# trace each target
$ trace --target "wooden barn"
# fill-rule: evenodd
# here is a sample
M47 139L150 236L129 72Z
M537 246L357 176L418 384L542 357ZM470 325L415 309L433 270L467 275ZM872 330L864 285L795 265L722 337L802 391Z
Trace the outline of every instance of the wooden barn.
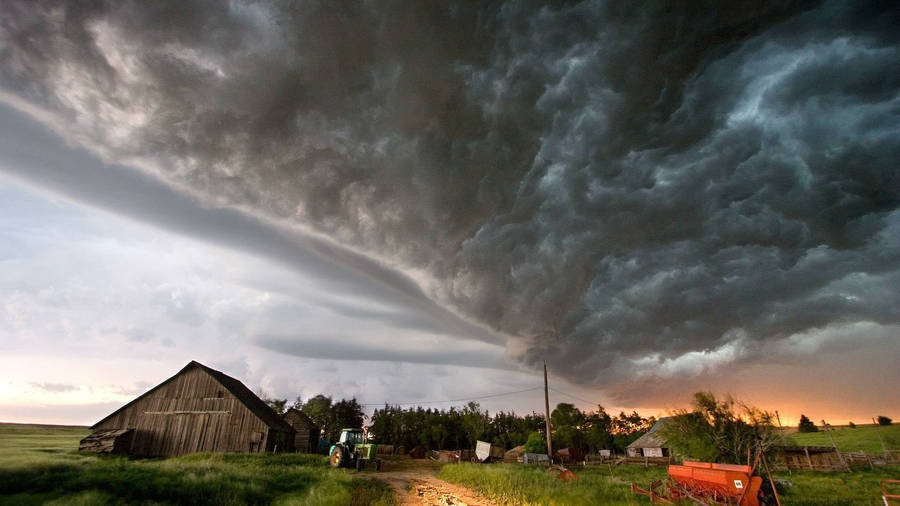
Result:
M316 453L318 442L320 435L320 428L305 414L295 408L290 408L283 416L284 420L295 430L294 447L294 451L303 453Z
M173 456L197 452L226 452L251 453L293 451L294 429L240 381L192 360L176 374L106 417L90 428L95 432L83 440L79 450L103 452L105 448L116 448L118 452L142 456ZM102 441L106 437L120 438L127 435L128 441Z

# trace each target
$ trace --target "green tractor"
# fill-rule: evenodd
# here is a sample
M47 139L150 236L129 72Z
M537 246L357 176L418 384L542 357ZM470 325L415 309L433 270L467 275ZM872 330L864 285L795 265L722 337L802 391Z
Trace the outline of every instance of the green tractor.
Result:
M330 457L330 463L332 467L356 467L357 471L361 470L370 462L375 463L377 471L381 469L381 460L376 458L376 445L365 442L364 432L360 429L348 428L344 428L341 432L340 437L338 442L331 446L329 453Z

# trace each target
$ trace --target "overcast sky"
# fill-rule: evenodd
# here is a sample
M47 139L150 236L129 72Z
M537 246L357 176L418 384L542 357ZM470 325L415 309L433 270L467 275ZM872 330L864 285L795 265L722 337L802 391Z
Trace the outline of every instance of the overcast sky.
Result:
M287 398L325 393L372 403L461 399L522 390L530 391L481 401L489 409L541 410L539 366L546 359L555 388L551 401L664 414L701 388L731 394L795 420L802 413L843 423L883 414L900 417L900 168L900 14L878 2L729 2L709 8L656 2L508 3L374 2L112 2L8 2L0 6L0 371L0 420L91 423L195 359L238 378L255 390Z

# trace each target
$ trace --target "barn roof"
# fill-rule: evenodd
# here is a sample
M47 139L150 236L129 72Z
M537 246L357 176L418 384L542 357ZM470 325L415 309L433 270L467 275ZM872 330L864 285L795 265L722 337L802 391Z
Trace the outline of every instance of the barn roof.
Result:
M661 435L657 433L665 424L670 417L665 417L660 419L653 425L649 431L627 446L627 448L661 448L668 447L667 441L661 437Z
M182 374L192 368L199 368L211 376L216 380L256 416L271 428L278 429L290 432L294 429L263 401L240 381L221 372L208 367L196 361L191 361L173 376L134 399L95 424L92 428L96 427L117 413L125 409Z

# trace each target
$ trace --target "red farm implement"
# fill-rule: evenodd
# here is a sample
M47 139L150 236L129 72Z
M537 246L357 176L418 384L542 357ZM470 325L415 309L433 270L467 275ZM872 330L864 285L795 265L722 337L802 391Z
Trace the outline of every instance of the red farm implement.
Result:
M668 469L669 479L664 482L658 481L651 484L646 490L632 483L632 492L649 496L652 503L673 504L678 501L687 500L702 504L746 506L759 506L759 494L762 483L762 477L752 475L754 469L750 466L686 461L683 465L670 465Z
M897 488L900 488L900 480L884 480L880 482L883 501L886 506L890 506L896 504L900 504L900 493L897 493Z

